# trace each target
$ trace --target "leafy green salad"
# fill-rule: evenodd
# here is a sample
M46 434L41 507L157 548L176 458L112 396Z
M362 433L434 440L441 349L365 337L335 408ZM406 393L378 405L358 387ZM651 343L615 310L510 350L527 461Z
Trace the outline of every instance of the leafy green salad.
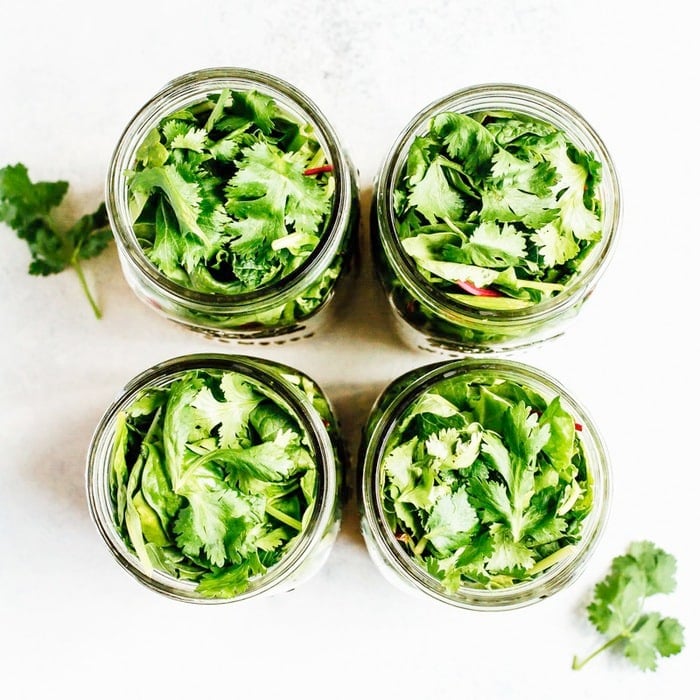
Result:
M301 123L281 109L271 97L256 91L224 90L162 119L138 148L132 170L127 173L130 213L138 240L147 258L170 280L196 292L239 295L276 283L298 268L318 246L327 226L332 209L335 182L332 169L310 123Z
M426 134L414 138L392 196L397 232L404 251L436 289L468 307L502 310L516 310L537 304L560 293L574 278L602 236L602 206L598 191L603 167L593 153L581 151L556 126L516 112L500 110L469 114L442 112L431 118Z
M263 574L287 554L307 528L317 495L317 467L304 429L289 408L269 390L234 371L192 370L183 373L165 387L144 389L117 417L109 474L109 483L115 525L124 542L137 555L145 572L160 570L181 580L197 582L196 591L205 597L232 598L247 590L251 579ZM315 391L310 396L325 416L325 403Z
M583 429L564 407L558 396L549 401L535 391L512 380L473 373L444 379L433 385L405 410L388 438L380 463L380 491L385 519L400 544L411 557L451 593L463 586L485 589L503 588L531 579L572 553L582 534L582 525L593 506L593 488L579 431Z

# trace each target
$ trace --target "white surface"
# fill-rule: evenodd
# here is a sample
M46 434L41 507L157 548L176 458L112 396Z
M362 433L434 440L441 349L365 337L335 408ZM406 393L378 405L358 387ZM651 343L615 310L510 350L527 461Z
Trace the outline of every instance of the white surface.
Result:
M28 277L26 245L0 226L0 318L2 325L0 383L0 696L8 698L226 697L299 698L631 698L686 697L698 659L697 566L698 457L697 298L697 40L691 2L401 2L181 2L8 2L0 8L0 165L23 161L34 179L69 179L68 218L93 209L101 199L107 163L119 134L136 109L166 81L188 70L216 65L240 65L274 73L303 89L332 120L361 173L364 237L372 176L400 128L426 103L461 86L490 81L519 82L553 92L579 109L602 135L618 166L625 202L621 239L614 260L574 327L561 340L516 356L553 374L587 407L605 435L612 458L615 491L608 528L587 570L570 589L534 606L508 613L466 613L396 591L376 572L360 537L354 502L348 504L338 542L321 574L295 592L247 604L207 607L174 603L140 586L115 564L89 519L83 485L84 460L91 432L108 402L131 376L163 358L196 351L241 351L200 337L155 316L131 294L122 279L114 249L86 267L106 317L96 322L71 271L45 280ZM580 673L569 670L572 654L589 652L599 641L583 612L593 585L632 540L647 538L679 557L678 591L651 603L686 624L687 649L679 656L662 660L658 672L643 674L614 654L599 657ZM397 374L435 359L398 344L366 253L354 300L336 331L294 346L242 351L291 363L317 378L334 401L354 454L361 423L378 391Z

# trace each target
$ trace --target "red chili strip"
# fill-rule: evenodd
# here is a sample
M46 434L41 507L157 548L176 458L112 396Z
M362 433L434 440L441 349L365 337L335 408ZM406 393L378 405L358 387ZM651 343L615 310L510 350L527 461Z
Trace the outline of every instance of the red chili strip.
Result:
M303 175L310 176L322 173L331 172L334 170L333 165L328 164L321 166L307 169L303 171Z
M460 288L469 293L476 296L495 297L504 296L499 292L492 289L478 287L467 281L456 281L456 283Z

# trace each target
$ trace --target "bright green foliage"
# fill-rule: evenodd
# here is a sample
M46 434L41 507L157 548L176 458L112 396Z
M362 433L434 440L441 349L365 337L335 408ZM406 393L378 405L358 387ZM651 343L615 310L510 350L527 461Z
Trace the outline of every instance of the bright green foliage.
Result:
M94 213L83 216L69 230L61 230L51 217L51 211L61 203L68 189L68 183L64 181L46 182L32 182L24 165L20 163L0 168L0 219L17 233L18 237L26 241L32 258L29 267L29 274L44 276L61 272L68 267L73 267L78 275L83 290L98 319L101 313L88 288L82 270L81 261L97 256L105 249L112 237L104 203Z
M558 128L522 114L500 111L468 115L448 112L438 114L430 121L427 134L416 138L410 147L405 166L394 194L394 208L401 242L420 270L438 289L466 305L511 310L535 304L557 294L571 281L602 234L602 213L598 190L601 179L601 164L590 154L577 149ZM498 301L458 288L458 280L499 295Z
M185 372L165 388L146 390L117 417L109 483L114 510L114 523L127 545L135 552L146 570L158 569L178 578L197 582L197 591L208 597L234 597L247 589L251 578L263 574L289 551L305 528L316 496L316 466L304 431L290 409L264 387L237 373L209 370Z
M438 382L407 408L390 437L380 465L384 512L392 529L409 554L451 592L463 585L480 588L501 588L532 579L572 551L580 537L582 522L591 510L593 485L586 467L586 458L573 416L565 410L557 396L551 402L529 389L509 380L495 379L487 373L458 376Z
M646 598L656 594L667 594L675 590L676 559L649 541L631 543L627 554L614 558L609 574L596 585L593 599L587 608L589 619L596 629L607 638L606 642L584 659L574 657L573 668L579 669L604 650L614 646L620 648L630 661L643 670L656 670L658 656L667 657L679 653L684 646L683 627L676 618L663 617L658 613L645 611Z
M127 172L131 212L140 243L146 255L163 274L175 282L199 292L232 295L243 294L277 282L299 267L318 245L324 233L332 207L334 179L331 173L304 174L308 169L322 165L326 157L309 124L301 124L282 111L272 99L255 91L239 92L226 89L164 118L139 147L132 171Z

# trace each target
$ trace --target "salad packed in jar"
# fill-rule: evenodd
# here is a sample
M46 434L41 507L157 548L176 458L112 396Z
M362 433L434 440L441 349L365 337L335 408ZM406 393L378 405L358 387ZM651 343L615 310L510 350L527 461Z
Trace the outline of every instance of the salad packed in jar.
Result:
M483 85L456 92L428 106L410 122L392 148L377 178L372 216L374 253L378 273L404 336L414 345L463 353L497 352L525 346L560 334L592 290L611 256L620 214L619 188L613 164L600 138L579 114L552 95L520 86Z
M242 340L289 336L312 325L333 297L339 281L349 269L354 251L358 204L356 174L328 121L313 103L292 86L264 73L232 68L196 71L170 82L139 111L121 137L110 165L107 189L107 205L126 279L139 297L167 317L208 334Z
M552 378L529 366L510 361L464 359L437 363L410 372L394 380L376 401L366 425L360 454L362 530L372 557L384 574L402 587L460 607L479 609L505 609L530 604L563 588L578 576L602 531L608 512L610 480L605 446L592 421L574 399Z
M339 528L344 451L331 406L317 384L304 374L280 363L240 356L192 355L167 361L137 376L106 412L94 436L88 458L88 492L92 517L113 555L128 572L154 590L184 601L223 602L242 599L263 593L289 589L316 572L326 559Z

